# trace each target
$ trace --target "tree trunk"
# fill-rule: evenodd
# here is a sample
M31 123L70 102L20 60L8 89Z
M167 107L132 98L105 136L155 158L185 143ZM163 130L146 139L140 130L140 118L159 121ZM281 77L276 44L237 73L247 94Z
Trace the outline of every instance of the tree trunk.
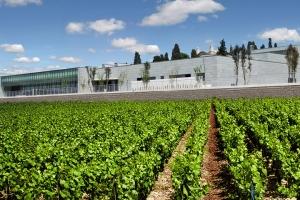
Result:
M106 85L106 92L108 92L108 82L109 82L107 78Z
M246 69L247 68L243 67L243 73L244 85L246 85Z
M235 70L236 76L236 84L235 84L237 87L238 83L238 78L239 72L238 71L238 67L237 65Z
M291 70L289 65L288 67L288 83L290 83L291 75Z
M293 70L293 83L296 83L296 75L295 77L296 73L295 69L293 69Z

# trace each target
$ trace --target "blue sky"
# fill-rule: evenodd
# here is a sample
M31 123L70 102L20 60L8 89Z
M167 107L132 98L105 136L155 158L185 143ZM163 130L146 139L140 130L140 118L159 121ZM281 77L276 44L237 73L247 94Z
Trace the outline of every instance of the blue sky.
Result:
M106 63L132 63L134 51L140 51L143 61L151 61L153 55L167 52L171 54L174 43L178 43L183 52L190 53L192 48L196 48L207 51L210 42L217 48L221 39L225 39L227 46L245 43L250 40L254 40L259 47L262 43L267 44L267 38L270 37L281 46L291 43L296 44L300 43L300 0L176 0L172 1L162 0L0 0L0 75L9 74L91 65L96 66Z

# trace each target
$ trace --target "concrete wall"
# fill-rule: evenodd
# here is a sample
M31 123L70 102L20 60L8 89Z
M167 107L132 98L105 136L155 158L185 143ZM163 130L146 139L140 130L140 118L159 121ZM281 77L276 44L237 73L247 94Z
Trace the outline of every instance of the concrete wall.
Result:
M300 84L295 84L291 85L284 85L262 86L233 87L190 90L170 91L161 91L139 92L123 92L109 93L87 94L80 94L49 96L38 96L11 98L0 98L0 103L13 102L44 102L67 101L119 101L123 100L130 101L163 100L171 100L194 99L209 99L214 97L221 98L238 98L245 97L243 98L280 97L300 97Z
M207 56L205 57L182 60L151 63L150 74L151 77L156 77L156 80L160 80L162 76L168 80L170 75L181 74L191 74L192 77L196 77L195 76L194 68L200 66L200 65L205 66L206 70L208 70L213 77L213 73L216 69L217 59L219 57L213 56ZM124 84L119 87L120 91L126 91L131 90L131 81L137 81L137 78L141 78L143 69L144 69L144 63L139 65L131 65L116 67L112 67L110 79L120 79L121 76L125 77ZM103 67L97 70L96 80L105 77L105 71ZM207 76L207 80L211 79Z
M90 81L89 80L88 69L85 67L81 67L83 68L78 68L78 93L92 93L92 85Z
M231 56L226 57L216 56L203 56L205 57L198 58L174 61L154 63L151 63L150 76L154 76L158 81L163 75L165 79L169 78L169 75L180 74L191 74L192 77L195 77L194 68L201 65L205 68L206 80L205 84L210 85L213 87L235 85L236 82L235 67L233 60ZM271 50L256 50L260 52L252 54L252 69L250 73L247 73L246 79L248 85L267 84L288 83L288 69L284 55L267 52ZM135 81L142 76L141 75L144 65L131 65L119 67L113 67L111 77L113 79L119 79L122 73L126 74L124 84L120 87L120 91L131 91L131 81ZM239 67L238 85L244 85L244 81L242 68ZM98 69L97 73L99 77L103 77L104 69ZM297 71L296 78L300 82L300 75Z
M270 54L260 54L258 59L256 55L253 55L253 60L251 60L252 66L251 72L248 72L246 76L247 84L250 85L271 84L288 83L288 68L284 58L280 55ZM217 69L216 73L212 72L207 72L214 74L213 79L207 79L208 82L214 86L230 86L231 84L235 84L236 80L235 70L234 72L235 65L231 57L217 57ZM238 80L238 85L244 85L243 71L240 64L238 75L239 73ZM298 71L296 75L297 80L300 80ZM246 62L246 66L248 67L248 62ZM271 61L276 59L279 61Z

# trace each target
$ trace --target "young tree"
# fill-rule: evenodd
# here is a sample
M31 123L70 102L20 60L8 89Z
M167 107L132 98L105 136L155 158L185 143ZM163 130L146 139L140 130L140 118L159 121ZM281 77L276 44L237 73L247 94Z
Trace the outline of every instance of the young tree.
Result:
M195 67L194 70L195 75L197 83L198 84L202 81L206 80L205 79L205 75L204 74L205 72L202 66L202 65Z
M175 44L175 45L172 51L172 55L171 60L177 60L181 59L181 54L180 49L178 44Z
M141 64L141 58L139 52L135 52L134 61L134 65L139 64Z
M278 44L276 43L274 43L274 48L277 48L278 46Z
M226 48L226 44L224 39L222 39L220 43L220 47L218 49L217 55L224 56L226 56L228 53Z
M121 71L118 78L119 82L118 80L120 86L122 86L125 82L126 78L127 80L127 75L126 71L122 71L122 73Z
M191 58L195 58L199 57L196 50L194 49L192 49L191 54Z
M147 89L149 81L150 81L150 70L151 66L149 62L145 62L147 63L144 63L144 68L142 72L142 79L143 83L146 87L146 89Z
M261 49L265 49L265 45L263 43L260 48Z
M235 65L235 69L234 69L236 77L236 85L235 83L236 87L238 85L238 81L239 67L240 53L240 49L238 45L237 44L233 50L232 57L234 61Z
M249 77L251 75L250 72L251 74L252 68L252 61L251 63L252 55L251 57L252 53L252 52L251 48L246 50L248 51L245 53L247 53L248 65L248 69L247 69L249 73ZM248 79L247 83L247 85L249 81Z
M273 46L272 42L272 38L269 38L268 48L272 48Z
M167 51L164 56L164 61L169 61L169 57Z
M108 91L108 85L111 73L111 68L109 67L105 67L105 73L106 87L106 91Z
M247 51L244 45L243 44L240 50L241 60L242 69L243 73L244 85L246 85L246 76L247 72L246 65L246 55Z
M297 47L295 47L291 45L290 44L286 51L286 58L288 66L288 70L289 76L288 80L289 84L290 82L295 83L296 81L296 72L298 64L299 57L299 53Z
M94 82L96 73L97 69L98 68L92 67L94 68L91 68L87 66L86 67L86 68L88 76L88 85L91 93L92 92L94 91L94 84L93 86Z

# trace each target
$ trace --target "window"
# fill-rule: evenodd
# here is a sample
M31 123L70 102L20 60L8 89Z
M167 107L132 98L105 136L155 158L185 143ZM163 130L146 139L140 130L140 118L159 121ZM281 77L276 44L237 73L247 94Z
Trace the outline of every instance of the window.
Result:
M149 80L156 80L156 77L149 77ZM144 79L140 78L137 78L137 81L142 81Z
M172 78L170 79L175 78L186 78L191 77L191 74L178 74L176 75L169 75L169 78Z
M160 79L164 79L164 76L160 76Z

